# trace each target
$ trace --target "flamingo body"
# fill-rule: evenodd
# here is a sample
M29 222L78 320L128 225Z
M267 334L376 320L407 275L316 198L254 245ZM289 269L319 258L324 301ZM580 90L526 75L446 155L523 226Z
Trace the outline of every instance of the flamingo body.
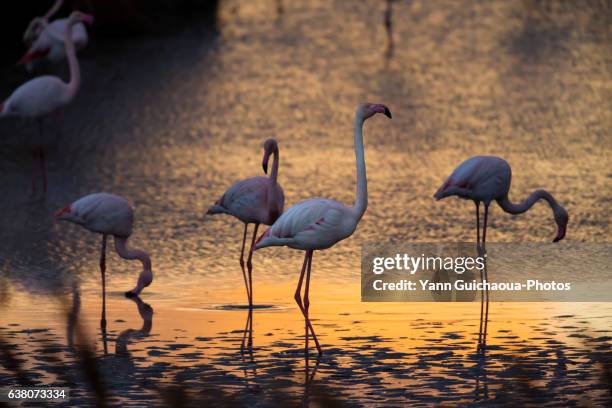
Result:
M509 191L511 179L511 169L508 163L504 159L493 156L475 156L463 162L455 169L435 195L435 199L441 199L452 195L456 195L462 198L478 201L487 202L505 197Z
M42 76L33 79L19 86L5 101L2 105L0 112L0 116L17 116L27 118L38 118L50 114L66 105L70 101L68 89L66 89L68 85L59 78L54 76Z
M270 225L282 214L284 206L284 193L282 187L276 182L272 183L268 177L259 176L246 179L239 181L232 185L209 211L210 214L226 213L235 217L244 223L252 223ZM277 198L273 200L268 199L272 196Z
M257 250L268 246L287 246L294 249L309 250L327 249L336 243L350 236L355 230L360 217L355 211L341 203L333 200L321 198L313 198L298 203L291 207L261 236L256 245Z
M113 194L101 192L88 195L79 199L62 210L60 215L63 219L80 225L92 232L124 237L128 237L132 234L134 217L133 210L127 200L122 197Z
M25 55L19 61L20 64L28 64L38 60L45 59L51 62L58 62L66 59L66 51L64 35L68 26L69 18L63 18L55 20L44 27L38 36L32 43ZM88 33L83 23L76 23L72 28L71 36L76 50L78 51L86 47L88 40Z

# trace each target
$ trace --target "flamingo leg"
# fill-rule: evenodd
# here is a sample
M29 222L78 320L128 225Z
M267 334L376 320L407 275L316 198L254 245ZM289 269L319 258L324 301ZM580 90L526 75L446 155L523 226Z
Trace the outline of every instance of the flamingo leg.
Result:
M248 256L247 262L248 276L249 288L248 292L249 296L249 321L250 325L248 329L249 331L249 347L252 347L253 320L253 293L252 270L252 259L253 253L258 231L259 223L256 223L254 229Z
M101 250L100 262L100 266L102 282L102 313L100 325L104 332L106 328L106 289L105 280L106 264L105 260L106 256L106 251L107 235L103 234Z
M484 313L484 300L485 292L484 294L484 287L481 291L480 314L480 318L478 340L478 344L477 349L479 350L481 346L482 342L483 321ZM480 202L475 200L476 208L476 218L477 240L477 250L480 256L481 249L480 236L480 221L479 208ZM482 283L484 277L483 272L481 269L480 274L480 279Z
M320 347L312 326L307 316L306 312L304 308L303 303L301 296L301 290L307 266L309 265L311 253L311 250L307 250L306 253L300 276L294 297L298 306L304 317L307 325L313 335L316 344L320 354L321 354Z
M247 222L246 224L245 222L241 251L240 258L240 264L243 275L246 290L248 299L250 299L250 294L245 267L244 259L244 253L246 241L248 226Z
M308 323L309 319L308 314L309 316L309 299L304 295L303 304L303 311L305 318L304 324L305 332L305 352L306 366L308 366L308 361L309 339L309 328ZM304 294L306 294L309 288L309 276L308 278L311 262L311 258L307 253L307 262L306 271L307 269L306 276L306 280Z
M486 304L484 325L483 346L486 346L486 340L488 324L489 304L489 290L487 286L486 293ZM486 256L486 232L488 217L489 204L485 203L484 219L483 234L483 250ZM485 279L488 283L488 273L486 267L486 258L485 259L485 267L484 271Z
M304 304L305 316L307 323L310 328L319 355L321 355L322 351L316 335L313 328L308 315L309 307L310 304L309 299L309 284L310 280L313 251L310 249L308 259L309 259L308 263L304 296ZM306 342L308 342L308 338L307 336Z
M249 282L249 304L251 309L253 306L253 295L252 274L252 259L254 248L255 243L257 238L257 234L259 223L256 223L253 233L247 261L247 265Z

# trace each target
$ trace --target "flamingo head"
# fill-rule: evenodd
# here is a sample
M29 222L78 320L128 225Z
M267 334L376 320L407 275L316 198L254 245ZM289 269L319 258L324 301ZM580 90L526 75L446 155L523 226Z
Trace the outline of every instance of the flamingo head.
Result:
M262 166L265 174L266 173L267 175L268 167L268 163L270 155L278 152L278 146L277 142L274 138L270 138L265 141L263 146L264 150L264 154L262 162Z
M554 209L554 216L558 229L557 235L552 242L557 242L563 239L566 235L567 225L569 220L569 216L566 210L563 207L559 206Z
M29 46L35 41L43 30L47 22L43 17L35 17L30 23L24 33L23 38L24 43Z
M392 118L392 115L388 107L383 104L368 103L364 103L359 106L357 110L357 114L361 116L365 120L373 116L378 113L383 114L389 118Z
M88 14L79 11L75 11L70 14L69 18L69 22L81 22L85 23L89 25L92 25L94 21L94 17L92 15Z

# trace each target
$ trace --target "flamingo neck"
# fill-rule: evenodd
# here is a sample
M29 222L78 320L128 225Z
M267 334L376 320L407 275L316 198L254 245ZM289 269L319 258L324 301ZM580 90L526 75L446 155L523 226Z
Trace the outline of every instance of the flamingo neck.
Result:
M538 200L543 199L548 203L553 211L554 212L559 205L551 194L544 190L540 189L535 191L527 197L528 198L519 204L515 204L510 201L507 195L498 201L501 208L506 212L513 214L520 214L525 212L529 210Z
M145 252L141 250L135 249L131 249L127 247L127 238L115 236L114 240L116 252L124 259L131 260L137 259L141 261L144 270L148 270L150 271L152 267L151 262L149 255Z
M279 166L279 152L278 147L276 147L273 153L273 163L271 172L269 176L270 182L271 180L272 185L276 185L277 181Z
M63 0L56 0L52 7L51 7L43 17L44 19L48 21L48 19L54 15L61 7L63 3Z
M364 155L364 151L362 130L364 121L362 114L358 112L355 118L354 141L354 146L356 159L357 175L356 198L353 208L357 214L358 219L360 219L366 211L368 203L366 167Z
M80 68L76 54L72 32L73 27L78 21L69 21L65 34L65 43L66 53L68 61L70 74L70 79L68 83L68 92L67 96L68 100L72 100L76 94L80 86L81 80Z

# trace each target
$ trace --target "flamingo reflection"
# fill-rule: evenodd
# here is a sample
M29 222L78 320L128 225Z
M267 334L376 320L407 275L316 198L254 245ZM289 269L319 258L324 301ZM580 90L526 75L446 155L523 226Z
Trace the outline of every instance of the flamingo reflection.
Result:
M117 355L130 356L129 351L127 347L131 340L141 340L149 335L152 329L153 309L149 304L142 301L138 296L128 298L136 304L138 312L143 322L141 329L134 329L130 328L123 331L117 336L115 348L115 354Z

